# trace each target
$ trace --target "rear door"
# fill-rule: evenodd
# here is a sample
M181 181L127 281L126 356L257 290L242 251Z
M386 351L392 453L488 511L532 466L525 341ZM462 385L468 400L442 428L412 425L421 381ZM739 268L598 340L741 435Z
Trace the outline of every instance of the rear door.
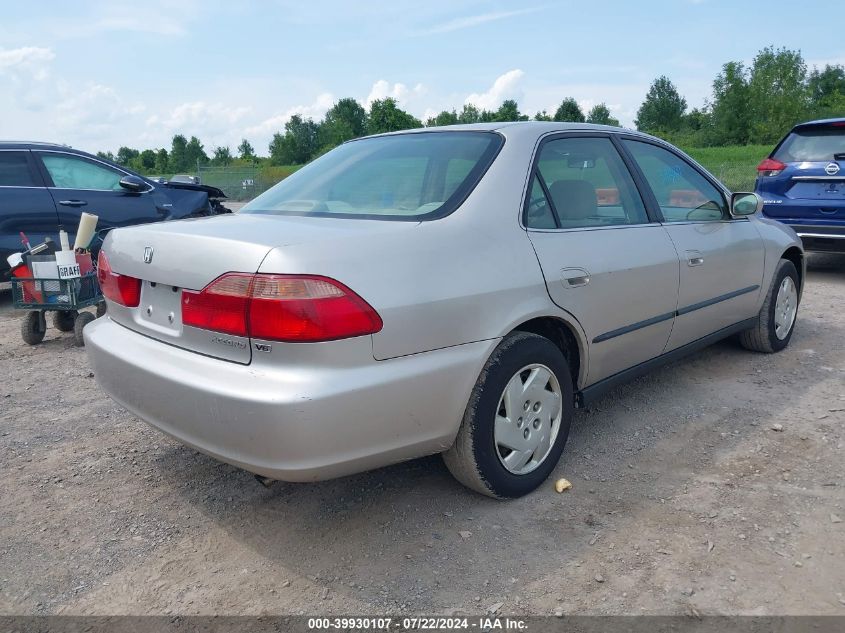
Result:
M542 268L549 294L553 301L576 318L588 336L590 362L587 380L589 384L659 355L668 341L677 307L679 264L677 255L665 229L648 216L644 203L624 162L609 135L582 135L564 134L546 138L539 147L523 219Z
M46 237L51 237L58 243L58 218L53 201L35 165L30 151L25 149L0 150L0 272L0 277L5 278L8 273L7 256L24 248L21 242L20 231L25 234L33 246L43 242Z
M99 216L98 229L110 228L154 222L162 219L162 214L157 211L152 188L142 192L133 192L122 188L119 184L120 179L127 174L103 162L76 154L50 150L33 151L43 167L44 176L58 212L59 222L69 234L74 235L83 211Z
M663 224L677 251L680 261L680 285L677 317L666 350L671 350L756 315L758 307L764 268L764 249L762 240L756 228L748 218L731 218L725 192L679 154L661 145L638 139L628 138L621 142L640 170L648 186L647 194L662 217Z

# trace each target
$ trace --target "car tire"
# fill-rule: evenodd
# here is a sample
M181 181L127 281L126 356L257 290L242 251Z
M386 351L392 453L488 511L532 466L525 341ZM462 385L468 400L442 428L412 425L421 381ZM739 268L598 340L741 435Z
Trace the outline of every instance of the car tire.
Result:
M96 304L96 318L99 318L105 315L107 311L107 305L105 301L101 301Z
M739 339L742 346L750 350L763 353L773 353L782 350L789 344L797 318L797 311L799 300L799 279L797 270L792 262L782 259L778 263L773 280L758 316L757 324L752 328L741 333Z
M81 312L76 319L74 327L74 344L79 347L84 346L84 338L83 333L84 327L95 319L94 313L86 312Z
M39 311L30 311L25 316L21 324L21 334L24 342L30 345L39 345L43 340L46 333L46 321L44 315Z
M69 332L73 330L78 311L55 311L52 316L52 321L55 328L62 332Z
M493 352L484 367L472 392L454 445L442 455L446 466L457 480L472 490L494 498L515 498L535 490L554 470L567 441L574 410L573 384L567 360L558 347L547 338L532 333L516 332L505 337ZM519 465L531 450L531 455L523 466Z

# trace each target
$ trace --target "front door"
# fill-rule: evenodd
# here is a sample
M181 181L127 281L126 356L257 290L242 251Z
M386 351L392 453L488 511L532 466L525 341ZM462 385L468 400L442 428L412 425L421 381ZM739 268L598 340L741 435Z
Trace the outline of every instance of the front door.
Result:
M143 192L132 192L121 187L119 181L126 174L108 164L74 154L47 150L34 152L43 165L45 175L59 215L59 223L71 236L75 235L81 213L86 212L99 216L98 229L103 229L147 223L160 220L162 216L157 210L151 189Z
M659 355L669 339L677 306L679 263L673 244L664 228L649 219L642 199L624 163L609 136L570 135L549 137L540 145L524 214L524 222L542 268L549 294L553 301L577 319L588 337L589 359L587 385L613 374Z
M653 143L628 138L622 143L644 176L664 224L680 258L680 286L677 316L666 350L672 350L714 332L755 316L758 310L764 267L764 246L758 231L747 218L731 218L725 193L679 154Z

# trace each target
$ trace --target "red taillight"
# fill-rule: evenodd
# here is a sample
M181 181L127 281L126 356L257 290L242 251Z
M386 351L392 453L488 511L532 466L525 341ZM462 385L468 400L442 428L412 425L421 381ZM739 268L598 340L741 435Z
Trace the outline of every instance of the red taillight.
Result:
M107 299L127 307L137 307L140 302L141 279L119 274L113 272L104 251L100 250L98 257L97 274L98 283L103 294Z
M182 324L244 337L249 336L247 323L250 289L254 274L228 273L216 279L200 292L182 290Z
M289 342L315 342L341 339L375 333L382 329L382 320L372 307L350 289L335 280L320 276L226 273L198 292L182 290L182 324L241 336Z
M785 164L777 160L770 158L766 158L758 165L757 169L759 176L776 176L787 167Z

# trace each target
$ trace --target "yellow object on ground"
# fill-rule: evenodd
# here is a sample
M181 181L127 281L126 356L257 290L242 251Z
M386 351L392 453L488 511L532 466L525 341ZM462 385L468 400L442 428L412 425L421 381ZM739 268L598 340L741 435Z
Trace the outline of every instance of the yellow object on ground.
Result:
M572 488L572 483L568 480L564 478L559 478L555 483L555 488L556 492L561 493Z

